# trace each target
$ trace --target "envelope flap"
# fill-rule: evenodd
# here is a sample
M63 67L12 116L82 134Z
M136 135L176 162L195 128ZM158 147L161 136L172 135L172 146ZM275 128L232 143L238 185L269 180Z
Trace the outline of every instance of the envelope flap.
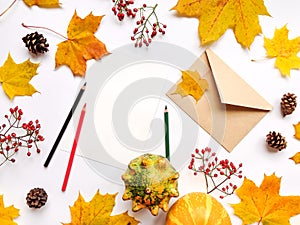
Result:
M221 102L225 104L229 104L233 105L265 110L271 110L272 106L263 98L248 84L238 75L224 62L214 53L210 49L206 49L206 53L212 72L218 91L220 98Z

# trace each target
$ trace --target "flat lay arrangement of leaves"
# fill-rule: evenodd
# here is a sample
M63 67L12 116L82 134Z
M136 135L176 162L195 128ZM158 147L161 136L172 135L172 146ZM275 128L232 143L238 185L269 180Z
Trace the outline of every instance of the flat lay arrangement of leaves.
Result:
M166 213L165 225L185 224L198 225L204 223L208 225L222 224L231 225L230 215L225 207L224 197L235 195L240 199L239 203L228 204L242 224L273 225L289 225L291 218L300 214L300 196L280 195L281 179L274 174L268 175L263 172L264 178L259 188L242 170L245 164L228 160L227 158L220 160L213 148L206 147L202 149L185 149L186 154L191 154L191 160L186 167L194 179L204 176L206 192L195 192L182 196L178 188L180 177L180 171L176 171L168 157L146 153L130 161L121 178L124 183L124 193L103 194L98 190L90 201L86 201L80 191L73 205L69 207L70 213L70 222L59 222L64 225L102 224L115 225L131 225L144 224L134 217L138 211L146 209L150 212L149 216L155 217L162 213ZM63 66L67 66L74 77L84 80L87 69L87 62L91 60L100 61L111 54L104 43L98 37L96 31L103 32L105 15L95 15L92 11L81 19L75 10L69 22L65 35L55 29L55 24L47 24L41 25L20 23L20 29L32 30L25 36L20 38L28 52L28 58L21 62L17 61L14 51L7 52L7 58L0 67L0 85L12 105L17 97L32 96L36 93L43 95L43 90L37 90L30 82L39 72L39 68L43 66L43 56L51 49L56 49L53 70L57 70ZM288 25L275 29L272 39L263 35L259 17L272 17L262 0L245 1L231 0L178 0L177 4L170 8L169 14L179 18L192 17L199 20L198 31L200 46L205 48L219 40L228 30L232 30L239 47L250 51L255 38L261 35L264 41L261 47L265 49L267 60L275 59L274 67L279 70L282 79L291 79L291 70L300 69L300 36L290 39ZM22 164L17 159L20 153L25 152L28 157L34 152L41 153L40 143L46 139L41 133L42 129L39 119L24 121L23 109L13 105L4 116L6 121L0 124L0 171L7 162ZM151 48L151 44L157 36L163 37L170 26L177 26L173 24L166 24L160 19L159 2L151 6L146 2L141 4L131 0L112 0L109 10L120 27L129 20L134 20L134 28L128 32L128 40L132 40L132 51L137 47ZM208 83L197 70L181 70L181 79L173 93L183 98L191 96L196 103L200 102L210 90ZM271 130L264 137L264 148L278 155L286 152L291 137L277 130ZM288 92L278 97L281 119L293 118L297 107L297 93ZM26 205L33 210L47 207L47 202L51 201L45 189L41 187L30 189L26 196ZM23 214L13 206L6 206L2 195L0 195L0 225L18 225L14 220ZM21 0L29 7L46 10L53 8L62 9L64 7L59 0ZM119 214L114 212L118 194L122 195L122 201L130 200L132 205ZM300 151L283 159L295 166L300 163ZM13 0L9 6L0 13L0 21L4 13L7 17L18 1ZM295 130L294 139L300 141L300 122L289 126ZM49 43L44 32L54 34L58 43ZM35 64L32 59L41 61ZM171 205L170 199L175 200ZM218 199L212 196L219 195Z

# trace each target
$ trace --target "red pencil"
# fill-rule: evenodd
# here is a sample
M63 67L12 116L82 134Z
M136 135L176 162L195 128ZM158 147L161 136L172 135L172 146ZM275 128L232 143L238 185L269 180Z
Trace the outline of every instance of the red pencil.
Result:
M80 117L77 128L73 144L67 168L62 187L62 191L65 191L68 181L72 165L75 154L76 149L80 134L83 122L86 110L86 102L83 107L81 112Z

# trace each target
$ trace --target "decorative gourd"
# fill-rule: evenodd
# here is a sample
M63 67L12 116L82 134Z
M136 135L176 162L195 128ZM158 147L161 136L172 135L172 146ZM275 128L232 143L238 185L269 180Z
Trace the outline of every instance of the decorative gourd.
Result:
M144 154L134 159L129 163L128 168L122 176L122 178L125 184L125 191L123 195L123 200L132 200L132 210L135 212L139 210L144 208L148 208L152 214L152 215L156 216L159 212L159 208L166 212L168 210L169 206L168 206L170 198L179 196L178 189L178 184L177 179L179 178L179 174L165 157L157 155L151 154Z
M232 225L230 218L227 212L223 206L214 198L208 194L203 193L199 192L192 192L180 198L173 204L168 212L165 225Z

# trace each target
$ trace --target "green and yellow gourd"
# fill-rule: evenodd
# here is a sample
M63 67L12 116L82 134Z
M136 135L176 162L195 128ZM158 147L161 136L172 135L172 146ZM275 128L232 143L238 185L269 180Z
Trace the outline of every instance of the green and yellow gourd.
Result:
M135 212L147 207L154 216L158 215L160 207L165 213L169 207L169 201L171 197L175 197L179 196L178 189L178 182L179 174L165 157L159 155L149 154L144 154L130 161L128 168L122 176L122 180L124 181L125 185L125 191L123 195L123 200L132 200L132 210Z

